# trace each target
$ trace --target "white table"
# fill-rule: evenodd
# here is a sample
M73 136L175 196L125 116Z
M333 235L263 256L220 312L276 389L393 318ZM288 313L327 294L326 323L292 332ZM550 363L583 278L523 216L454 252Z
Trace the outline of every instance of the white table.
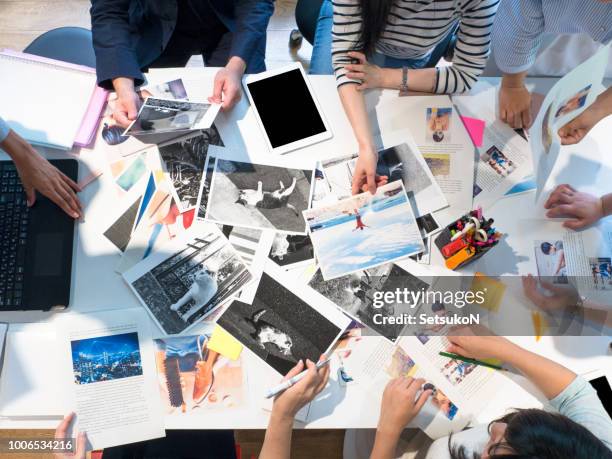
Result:
M103 236L99 223L113 208L113 191L107 173L85 189L81 196L85 209L86 221L78 225L78 241L75 255L72 302L72 308L81 312L127 307L138 307L139 303L113 268L120 257ZM568 181L586 191L612 192L612 154L606 158L597 155L597 151L605 152L604 148L594 148L596 144L609 146L612 116L596 127L580 146L568 148L569 155L565 155L572 167L563 158L553 173L558 182ZM562 338L545 337L538 343L531 337L512 338L520 344L564 364L579 373L612 365L612 358L607 351L609 341L608 337ZM331 384L325 400L316 402L311 411L312 420L306 428L373 428L378 420L363 413L360 407L364 398L363 389L367 389L367 384L351 386L342 391L337 384ZM334 134L333 139L290 154L320 159L358 150L351 128L341 106L333 77L317 76L310 79ZM221 421L213 414L202 417L197 425L186 424L184 417L170 416L166 418L166 428L266 428L268 416L260 407L260 396L268 386L265 365L245 348L244 352L249 378L251 405L248 409L237 412L231 421ZM520 237L521 229L517 227L515 215L504 211L504 198L491 211L497 225L508 234L502 257L486 257L474 268L492 274L523 274L529 272L529 264L521 261L531 256L513 252L513 243ZM245 98L229 114L221 114L218 124L227 146L244 146L252 158L256 158L266 151L266 147ZM480 422L488 422L509 407L537 406L537 399L527 390L516 384L512 390L498 396L476 420ZM0 428L55 428L57 419L17 420L0 419ZM0 321L15 322L42 321L52 319L53 314L34 312L0 313ZM214 73L214 69L190 69L158 71L158 75L182 76L186 83ZM540 210L535 208L532 193L511 198L526 216L541 216ZM396 91L370 92L367 100L379 103L396 97ZM101 160L90 153L79 157L85 168L95 168ZM495 84L497 79L486 79L482 84ZM538 81L537 84L550 85L550 81ZM152 322L154 333L162 334ZM520 384L528 389L529 385L521 380ZM240 134L234 129L227 128L237 125ZM88 173L83 169L80 176L84 176Z

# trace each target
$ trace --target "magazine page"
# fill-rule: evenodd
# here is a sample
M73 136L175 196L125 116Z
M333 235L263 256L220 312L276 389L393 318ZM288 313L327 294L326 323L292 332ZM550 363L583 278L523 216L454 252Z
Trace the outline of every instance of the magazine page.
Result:
M165 436L164 424L161 403L156 381L155 360L148 317L141 308L106 311L90 314L68 314L57 323L69 406L66 411L73 410L76 414L76 429L87 432L90 449L101 449L118 445L132 443Z
M409 129L414 140L448 202L449 207L436 211L435 216L443 227L454 218L470 209L472 205L473 171L473 160L474 156L472 143L449 96L412 96L399 98L391 102L381 103L371 117L378 125L373 127L375 133L385 132L381 139L385 145L388 137L396 136L395 131Z
M559 80L547 94L530 131L530 144L533 155L533 165L535 173L537 188L536 199L540 196L560 152L561 147L558 129L579 115L592 104L598 95L608 62L610 51L610 44L600 49L597 53Z

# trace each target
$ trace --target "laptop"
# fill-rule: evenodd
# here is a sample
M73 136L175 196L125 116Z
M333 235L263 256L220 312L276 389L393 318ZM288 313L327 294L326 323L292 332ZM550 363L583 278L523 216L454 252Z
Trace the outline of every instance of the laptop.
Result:
M36 204L29 209L17 170L12 161L0 161L0 311L65 309L69 305L71 286L71 278L75 221L53 202L37 192ZM50 163L76 182L78 178L78 161L71 159L51 160Z

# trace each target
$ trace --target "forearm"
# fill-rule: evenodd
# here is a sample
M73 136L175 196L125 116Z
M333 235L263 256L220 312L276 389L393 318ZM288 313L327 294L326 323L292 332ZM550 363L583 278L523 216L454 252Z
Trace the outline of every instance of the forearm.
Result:
M553 361L539 355L526 350L512 343L508 342L504 347L499 358L517 369L522 373L534 384L541 390L548 399L554 398L566 388L576 377L575 373L561 365Z
M433 93L434 91L436 76L436 72L435 68L427 68L425 69L409 69L408 72L407 85L409 90L417 92ZM382 70L385 74L383 78L383 87L389 89L399 89L402 83L402 69L396 69L386 68Z
M227 70L234 72L242 76L245 73L247 65L245 61L242 57L238 56L231 56L228 62L225 66Z
M0 144L0 148L6 152L11 158L15 163L19 163L24 157L24 156L29 154L33 149L29 143L14 131L10 130L8 134L4 140Z
M601 198L603 213L604 217L612 215L612 193L608 194L603 196Z
M527 75L527 71L513 74L508 73L504 73L502 77L502 81L501 83L502 87L515 88L519 88L525 86L525 79Z
M375 443L371 454L370 459L390 459L394 458L401 431L386 431L379 428L376 432Z
M264 443L258 459L289 459L290 455L293 423L293 418L290 418L276 415L273 410L265 436Z
M360 148L374 148L374 143L371 131L364 98L362 93L358 91L356 84L345 84L338 88L343 107L351 125Z

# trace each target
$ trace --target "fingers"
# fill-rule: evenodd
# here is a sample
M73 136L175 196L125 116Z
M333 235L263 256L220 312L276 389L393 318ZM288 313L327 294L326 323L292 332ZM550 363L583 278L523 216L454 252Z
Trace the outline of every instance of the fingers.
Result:
M63 210L67 214L73 218L78 218L80 214L80 210L78 205L76 204L76 200L71 197L69 191L68 193L69 188L64 188L58 184L50 191L45 193L46 196Z
M355 195L355 194L359 194L360 190L362 187L363 177L359 174L356 173L353 177L352 184L352 194Z
M545 209L549 209L559 204L570 204L573 200L573 194L577 191L567 184L563 184L558 186L550 195L544 205Z
M138 114L138 107L136 101L138 99L130 99L127 105L127 117L130 122L136 119Z
M386 185L388 182L388 177L386 176L380 176L376 175L376 184L377 188ZM361 188L361 192L366 192L368 191L368 187L367 182L366 184L362 184Z
M285 381L302 372L304 368L304 364L303 360L299 360L299 362L287 373L283 379L283 381Z
M240 100L241 96L241 92L239 87L237 87L232 84L225 84L224 89L224 96L223 100L222 109L228 110L234 107L236 103Z
M420 412L420 411L423 407L432 393L432 390L428 389L428 390L423 391L418 398L415 404L415 408L416 412Z
M24 183L24 190L26 195L27 203L28 207L32 207L35 203L36 199L36 195L35 190L32 186L27 185L27 187Z
M574 205L568 204L560 204L547 211L546 216L550 218L560 217L567 216L576 216L576 210Z
M366 74L362 72L348 72L347 74L346 72L346 77L351 78L349 79L361 80L361 81L365 80L366 76Z
M213 91L213 95L209 98L209 101L213 103L221 103L222 99L222 92L225 81L225 78L218 73L215 79Z
M71 188L77 192L81 192L82 190L80 186L66 175L60 172L60 176Z
M360 52L352 51L348 53L349 57L356 59L363 65L367 63L367 60L365 54Z
M128 118L128 113L125 111L118 109L113 113L113 118L116 122L116 123L122 127L127 128L131 123L131 122Z
M532 109L528 108L522 112L522 123L524 128L528 128L531 126L532 122L532 117L531 110Z
M66 415L62 421L58 426L56 429L55 433L55 437L56 439L60 439L67 438L67 435L68 429L76 413L72 412L67 415Z
M376 194L376 175L373 173L367 173L366 175L366 179L368 187L368 191L372 194Z
M563 226L570 229L574 230L578 230L583 228L586 226L584 222L580 220L576 219L571 219L573 220L568 220L563 223Z
M75 456L78 459L83 459L86 457L86 453L87 437L85 432L79 432L77 439L76 447Z
M508 111L505 109L500 107L500 118L503 122L508 123Z

